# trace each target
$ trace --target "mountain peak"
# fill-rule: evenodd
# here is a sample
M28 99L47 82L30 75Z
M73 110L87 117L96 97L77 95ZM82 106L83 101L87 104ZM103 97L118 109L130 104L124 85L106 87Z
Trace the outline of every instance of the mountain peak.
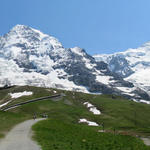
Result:
M140 47L149 47L150 49L150 41L149 41L145 43Z
M25 25L21 25L17 24L19 25L14 26L11 30L0 39L0 49L4 52L2 53L3 57L8 58L19 59L17 58L23 54L25 55L29 55L28 57L32 54L37 55L41 55L50 53L51 50L56 50L60 48L63 48L62 44L58 41L55 37L47 35L36 29L29 27ZM20 61L21 61L20 57L19 60Z
M14 26L10 31L15 31L24 30L31 29L31 28L25 25L18 24Z
M78 55L82 56L86 53L85 52L82 48L78 47L73 47L75 48L71 48L71 50L72 52L77 54Z
M19 35L28 35L26 34L30 35L34 35L40 39L41 40L49 35L45 34L38 30L25 25L22 25L18 24L12 28L9 33L13 33Z

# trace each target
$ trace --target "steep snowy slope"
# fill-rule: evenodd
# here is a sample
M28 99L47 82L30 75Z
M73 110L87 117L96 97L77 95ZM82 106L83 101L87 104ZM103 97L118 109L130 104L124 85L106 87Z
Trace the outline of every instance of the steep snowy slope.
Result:
M146 91L150 91L150 74L149 76L150 70L150 42L148 42L136 49L129 49L123 52L116 53L111 55L96 55L94 56L97 61L103 61L107 63L108 63L109 68L112 72L117 73L117 74L122 76L124 79L133 83L141 88L145 89Z
M149 99L149 96L145 92L138 88L137 88L131 83L127 81L123 80L123 78L114 73L109 70L107 64L103 62L96 62L94 58L86 53L85 50L77 47L65 49L60 42L56 38L52 37L32 28L22 25L17 25L8 33L1 37L0 38L0 65L1 63L0 72L0 85L10 84L11 85L30 85L48 87L52 87L64 89L69 90L73 90L85 92L112 94L122 95L128 98L143 99Z

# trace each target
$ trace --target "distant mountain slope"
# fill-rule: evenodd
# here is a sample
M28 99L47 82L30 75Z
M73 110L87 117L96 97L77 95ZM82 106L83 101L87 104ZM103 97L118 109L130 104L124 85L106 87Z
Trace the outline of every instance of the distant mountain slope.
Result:
M141 89L137 88L131 83L127 81L123 80L123 78L112 72L114 70L108 68L107 64L103 62L98 62L91 56L86 53L85 50L78 47L65 49L62 45L56 38L52 37L32 28L22 25L16 25L12 30L0 38L0 65L1 63L0 72L0 82L1 86L6 84L15 85L29 85L47 87L53 87L62 89L79 91L96 93L113 94L122 95L128 98L133 98L138 100L143 99L149 100L149 95Z
M114 54L104 55L96 55L93 57L97 60L95 61L103 61L108 64L109 69L113 72L116 73L121 76L127 81L129 81L133 83L141 88L145 89L146 91L150 91L150 74L149 76L150 70L150 42L148 42L136 49L129 49L123 52L119 52Z

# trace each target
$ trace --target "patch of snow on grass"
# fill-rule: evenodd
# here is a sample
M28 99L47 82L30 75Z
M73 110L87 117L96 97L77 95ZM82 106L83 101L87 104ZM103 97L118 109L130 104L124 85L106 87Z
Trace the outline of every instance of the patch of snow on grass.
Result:
M28 96L33 94L33 92L29 92L25 91L23 92L13 93L9 93L12 99L13 98L18 98L24 96Z
M79 122L80 123L86 123L90 126L100 126L96 123L91 121L87 121L89 120L82 118L84 119L80 119Z
M58 92L54 90L53 92L56 93Z
M0 108L6 105L10 102L11 102L11 100L9 101L4 103L0 105Z
M94 107L94 105L90 104L92 103L86 102L83 104L87 106L87 108L92 107Z
M82 103L87 106L88 109L89 107L89 112L90 110L93 114L97 115L100 115L101 114L100 110L98 110L95 106L88 102L84 102L86 103Z
M94 113L92 114L98 115L102 114L101 113L96 107L92 107L91 106L90 111Z

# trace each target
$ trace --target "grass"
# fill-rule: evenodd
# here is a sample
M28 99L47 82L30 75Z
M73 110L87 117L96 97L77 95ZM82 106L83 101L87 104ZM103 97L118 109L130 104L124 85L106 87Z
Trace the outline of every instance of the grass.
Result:
M1 139L4 135L6 133L15 125L21 122L30 118L29 116L21 114L19 114L11 112L6 112L0 111L0 137Z
M16 99L15 99L10 103L7 106L11 105L24 101L35 98L43 96L48 96L46 95L54 94L52 92L48 91L47 90L43 88L35 87L24 86L22 87L16 86L8 89L0 90L0 104L10 100L11 98L8 93L22 92L25 91L32 91L34 94L30 96L24 96L20 98ZM28 111L27 113L20 110L19 113L15 112L15 110L11 111L3 112L5 111L0 111L0 138L4 137L5 133L7 133L12 127L21 122L32 118L33 114L31 114L32 111L31 110L33 110L33 108L28 108L31 109L29 113Z
M150 148L144 145L141 140L138 139L134 137L125 135L116 135L109 133L98 133L95 129L95 128L82 125L78 125L69 123L63 122L59 120L50 119L45 121L40 122L33 126L33 130L34 130L36 134L35 133L34 139L38 141L42 147L43 150L149 150Z
M34 138L39 141L40 144L42 144L44 150L48 150L49 148L54 146L56 150L57 145L62 145L67 148L70 147L70 143L76 143L71 149L86 149L86 142L81 141L84 139L88 140L88 148L92 150L96 150L97 148L105 150L109 149L122 150L133 150L135 149L144 150L148 148L143 145L142 141L135 138L131 136L118 135L114 135L110 133L99 133L96 131L103 128L101 126L97 127L89 127L84 124L79 124L78 122L80 118L85 118L88 120L96 122L101 125L103 122L105 130L111 132L115 129L117 133L132 135L150 136L150 105L140 103L136 103L132 101L127 100L121 97L108 95L93 95L76 92L65 91L61 90L41 88L37 87L30 87L28 86L18 87L17 86L12 88L0 91L0 102L10 100L8 93L22 92L26 90L27 91L32 91L34 94L30 96L24 96L14 100L8 105L10 105L25 101L27 100L45 96L54 95L54 90L58 93L63 93L67 95L57 101L49 99L45 101L41 101L24 105L8 111L9 112L4 112L0 111L0 138L4 136L5 132L7 132L15 125L25 120L33 118L33 114L36 113L38 117L41 117L41 114L45 113L49 115L50 120L42 122L34 126L35 136ZM101 115L94 115L82 104L87 101L90 102L98 108L102 113ZM64 141L58 140L62 138L67 139ZM53 141L47 139L57 138ZM73 141L69 140L73 139ZM96 143L93 141L97 141ZM124 145L127 144L127 146Z
M26 86L18 87L20 86L15 86L15 87L4 90L0 90L0 98L2 102L2 100L5 101L12 99L11 98L8 93L14 93L28 91L32 91L33 93L33 95L28 96L24 96L16 99L10 102L7 106L13 105L18 103L33 99L45 96L48 96L53 95L52 89L51 91L44 88L38 87Z
M123 129L124 130L139 130L140 132L140 128L144 128L148 131L150 131L149 129L150 121L149 115L150 113L150 105L140 103L136 103L132 101L129 101L119 97L116 97L116 99L112 99L111 96L107 95L101 95L100 97L98 96L92 99L91 102L97 106L103 112L102 119L107 129L108 128L112 127L119 130Z

